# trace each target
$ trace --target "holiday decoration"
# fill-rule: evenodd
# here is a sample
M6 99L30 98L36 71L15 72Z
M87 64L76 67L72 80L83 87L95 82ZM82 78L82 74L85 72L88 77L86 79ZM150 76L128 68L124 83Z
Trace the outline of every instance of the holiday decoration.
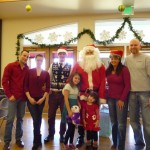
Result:
M125 6L123 5L119 5L118 7L118 11L123 12L125 10Z
M32 9L31 5L28 4L28 6L27 4L25 8L27 12L31 11Z
M119 35L118 39L121 40L125 39L127 34L128 33L122 30Z
M106 40L110 39L110 32L103 30L101 34L100 32L100 37L102 40Z
M128 24L129 28L129 29L134 35L134 37L138 39L142 44L146 46L150 46L150 43L149 42L145 42L143 41L141 36L140 35L133 27L129 17L125 17L123 22L121 25L116 31L115 35L113 35L110 39L102 41L97 40L95 37L94 33L89 29L84 29L79 33L78 33L77 37L75 37L67 41L66 40L63 44L62 42L58 44L50 44L48 45L44 44L40 44L36 42L35 42L31 39L22 34L20 34L17 36L16 51L15 55L17 56L17 60L19 59L20 47L20 41L21 39L25 39L29 41L33 45L35 45L42 48L48 47L49 48L54 47L58 47L56 48L63 46L61 45L65 46L69 45L69 44L78 40L85 34L89 35L93 41L94 42L98 45L106 45L111 44L116 40L114 39L118 39L120 34L123 30L125 26L126 22Z
M144 38L145 36L145 35L142 30L136 30L136 31L140 37Z
M35 34L35 39L34 40L39 43L42 43L44 38L42 35L43 34L37 34L36 36Z
M64 35L64 40L67 41L73 38L72 33L73 32L66 32Z
M54 31L53 33L49 33L48 40L49 38L50 42L56 42L59 35L57 35Z
M78 125L80 124L80 110L78 106L76 105L75 105L71 107L71 111L73 112L73 116L72 117L68 117L67 115L67 118L68 122L72 122L73 124Z

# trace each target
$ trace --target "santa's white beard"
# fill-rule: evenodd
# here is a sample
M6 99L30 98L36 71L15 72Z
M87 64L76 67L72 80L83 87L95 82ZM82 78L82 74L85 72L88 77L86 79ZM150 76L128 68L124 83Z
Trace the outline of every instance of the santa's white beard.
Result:
M83 58L82 61L81 60L80 65L84 71L88 73L93 71L94 70L95 70L101 66L101 60L100 62L99 58L97 58L93 55L89 55L91 56L84 56L84 60Z

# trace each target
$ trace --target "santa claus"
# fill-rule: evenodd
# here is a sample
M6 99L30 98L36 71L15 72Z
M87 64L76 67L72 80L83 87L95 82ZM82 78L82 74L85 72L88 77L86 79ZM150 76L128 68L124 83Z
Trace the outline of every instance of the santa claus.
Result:
M97 92L99 96L100 102L100 103L104 103L105 101L104 96L105 98L105 68L100 59L100 54L99 49L94 46L96 45L87 45L87 46L83 48L84 49L80 51L79 58L80 56L79 61L73 68L72 73L75 72L77 72L81 74L81 81L80 92L80 96L79 101L81 105L81 110L84 103L81 101L86 100L87 96L86 93L87 90L91 90ZM79 137L77 141L76 147L81 147L84 142L84 130L82 126L79 126L78 129Z

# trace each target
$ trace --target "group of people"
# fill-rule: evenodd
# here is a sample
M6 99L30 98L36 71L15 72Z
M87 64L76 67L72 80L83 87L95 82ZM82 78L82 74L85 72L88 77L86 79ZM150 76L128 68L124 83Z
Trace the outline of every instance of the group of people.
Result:
M10 146L13 123L16 115L17 118L16 123L16 144L20 147L24 147L24 144L22 140L23 132L22 123L23 125L23 119L25 112L26 100L27 98L27 105L33 120L33 145L32 150L36 150L42 146L40 127L41 128L42 113L46 98L48 97L49 110L48 111L48 122L49 128L47 137L44 139L44 143L54 140L55 128L55 122L56 112L59 106L62 116L60 126L60 142L64 143L64 150L79 148L84 144L86 130L86 149L91 150L89 149L98 150L98 132L100 129L100 124L99 104L108 103L109 109L109 113L112 126L112 138L113 144L110 149L125 150L126 130L128 107L129 105L129 111L130 123L133 129L135 142L135 146L139 148L146 146L146 150L150 150L150 71L150 57L140 52L141 48L141 45L138 39L132 39L130 42L129 47L131 54L125 58L125 64L122 64L121 59L123 55L123 50L112 50L110 53L110 60L109 65L106 69L99 57L99 50L93 45L87 45L80 52L80 60L73 66L65 62L65 59L67 55L67 50L64 48L59 48L57 52L59 60L57 63L52 63L48 72L41 69L41 67L44 57L43 55L39 54L35 57L36 64L36 68L31 69L30 70L26 64L29 56L29 52L24 50L20 54L19 61L8 64L5 68L2 80L2 84L6 95L9 101L8 108L8 112L4 138L4 145L3 150L9 150ZM77 127L79 136L77 140L76 147L73 143L75 128L75 124L67 118L72 118L73 115L72 106L78 106L80 111L80 122ZM144 139L140 122L140 115L141 113L143 125ZM105 86L107 81L108 86L107 93Z

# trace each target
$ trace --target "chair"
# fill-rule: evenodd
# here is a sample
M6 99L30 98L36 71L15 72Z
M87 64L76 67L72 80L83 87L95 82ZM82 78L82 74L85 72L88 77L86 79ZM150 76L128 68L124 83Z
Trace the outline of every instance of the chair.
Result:
M8 111L8 99L6 97L4 98L0 101L0 118L1 122L0 127L0 129L2 125L4 120L6 120L7 115Z
M1 119L0 130L2 126L4 120L6 120L8 111L8 99L6 97L2 97L4 98L0 99L0 121ZM2 142L1 138L0 141L1 142Z

